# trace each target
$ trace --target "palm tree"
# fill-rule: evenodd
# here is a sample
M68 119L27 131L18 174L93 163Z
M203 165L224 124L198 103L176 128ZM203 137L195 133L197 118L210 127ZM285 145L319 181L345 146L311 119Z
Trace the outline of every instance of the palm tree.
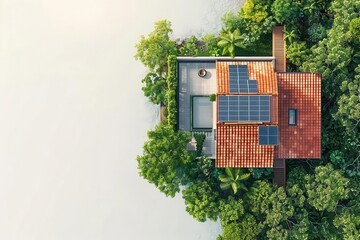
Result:
M217 45L223 48L223 51L222 55L224 55L227 53L229 53L231 57L234 57L235 55L235 51L236 47L245 48L244 44L243 46L244 37L241 35L239 30L237 28L235 31L231 33L230 31L219 36L221 40L219 41Z
M220 182L221 180L220 187L223 190L227 190L231 187L235 195L237 193L238 189L242 189L246 191L248 191L247 190L246 186L242 182L250 177L250 173L244 173L238 168L225 168L225 173L227 173L220 176L219 177Z

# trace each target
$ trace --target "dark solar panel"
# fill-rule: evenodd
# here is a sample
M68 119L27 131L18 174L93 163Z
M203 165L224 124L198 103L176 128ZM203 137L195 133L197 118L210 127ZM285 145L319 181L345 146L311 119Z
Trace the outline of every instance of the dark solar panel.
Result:
M276 126L259 126L259 145L278 145L278 127Z
M218 96L218 114L219 122L270 122L270 96Z
M256 93L258 92L258 88L257 81L255 80L249 80L248 71L248 66L246 65L229 65L229 80L230 92L249 93Z

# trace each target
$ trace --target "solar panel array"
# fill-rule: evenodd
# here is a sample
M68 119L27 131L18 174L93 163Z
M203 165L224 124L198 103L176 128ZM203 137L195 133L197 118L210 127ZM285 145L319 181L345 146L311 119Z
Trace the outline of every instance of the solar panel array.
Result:
M218 96L218 121L221 122L270 122L270 96L244 96L233 95L229 96Z
M257 81L255 80L249 80L248 71L248 66L246 65L229 65L229 74L230 92L247 93L256 93L258 92L258 88Z
M259 126L259 145L278 145L278 127L276 126Z

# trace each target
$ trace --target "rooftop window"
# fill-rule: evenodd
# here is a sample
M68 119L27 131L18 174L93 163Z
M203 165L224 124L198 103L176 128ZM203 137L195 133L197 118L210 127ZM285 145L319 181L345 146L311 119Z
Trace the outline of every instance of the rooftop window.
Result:
M289 109L288 112L288 125L292 126L296 126L297 124L297 110L295 109Z
M212 131L213 117L213 102L211 102L209 96L192 96L191 101L191 111L192 115L191 122L191 127L193 131Z

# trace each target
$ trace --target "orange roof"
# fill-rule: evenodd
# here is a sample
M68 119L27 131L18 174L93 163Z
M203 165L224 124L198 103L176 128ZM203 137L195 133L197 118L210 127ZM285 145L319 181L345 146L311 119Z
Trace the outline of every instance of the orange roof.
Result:
M217 61L216 64L217 84L217 88L218 94L229 94L229 65L247 65L249 73L249 79L258 81L258 94L268 94L277 95L278 91L277 90L277 83L272 61Z
M273 145L258 145L258 125L226 124L218 123L216 133L216 166L221 168L226 167L251 168L268 168L273 167L274 147Z
M283 159L300 158L304 159L305 158L317 159L321 157L321 76L317 74L307 73L278 73L277 75L279 90L279 144L275 149L275 157ZM297 109L297 126L288 126L288 109Z

